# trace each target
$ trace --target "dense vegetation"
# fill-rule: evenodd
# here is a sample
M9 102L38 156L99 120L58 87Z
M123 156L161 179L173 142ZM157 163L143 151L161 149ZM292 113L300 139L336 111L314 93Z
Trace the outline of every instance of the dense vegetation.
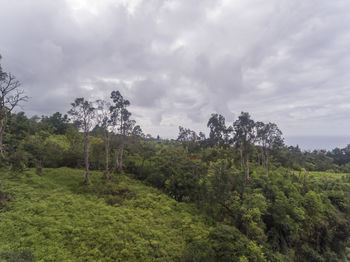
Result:
M166 140L143 134L127 109L130 103L119 91L113 91L109 101L88 101L83 98L75 98L68 116L58 113L48 116L28 118L23 112L13 114L12 109L26 99L18 89L18 81L10 92L6 88L15 79L2 72L0 82L0 103L1 142L0 147L1 168L0 177L0 256L6 261L29 260L62 261L136 261L344 261L350 260L350 146L340 150L303 152L298 148L284 145L282 134L276 124L255 121L244 111L232 125L227 125L222 115L212 114L208 121L209 137L180 126L177 140Z
M207 239L210 228L205 225L203 217L195 215L195 209L186 204L176 202L159 191L145 186L140 183L125 176L118 176L117 180L107 183L102 182L102 175L99 171L92 174L92 186L79 185L82 175L82 171L63 168L58 169L45 169L41 175L37 175L33 170L29 170L9 180L6 185L7 192L11 195L12 201L0 214L0 253L2 257L25 255L39 261L171 261L180 259L187 241Z

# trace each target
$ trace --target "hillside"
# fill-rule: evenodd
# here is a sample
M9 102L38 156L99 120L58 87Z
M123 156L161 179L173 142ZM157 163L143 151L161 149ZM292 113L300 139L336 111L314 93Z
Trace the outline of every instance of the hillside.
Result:
M36 261L175 261L181 258L187 242L193 239L206 238L210 229L202 217L198 216L194 208L190 204L179 203L157 190L147 186L126 176L120 176L111 183L103 185L100 172L92 172L91 183L88 187L79 185L82 178L82 171L65 168L45 169L40 176L32 170L6 181L5 190L12 197L8 206L0 210L0 253L3 258L20 255L30 257L34 255Z
M256 262L301 262L306 261L329 262L350 261L350 145L342 149L305 151L285 144L281 131L275 123L253 120L248 112L242 112L234 122L226 124L224 116L216 113L212 114L208 121L209 136L180 126L178 139L164 139L144 134L140 126L136 124L127 108L131 103L116 90L111 92L110 100L87 101L83 98L76 98L69 113L69 117L58 112L50 116L28 118L25 113L7 114L3 144L0 143L0 170L8 170L11 176L0 189L0 256L6 261L113 261ZM7 174L0 171L0 178Z

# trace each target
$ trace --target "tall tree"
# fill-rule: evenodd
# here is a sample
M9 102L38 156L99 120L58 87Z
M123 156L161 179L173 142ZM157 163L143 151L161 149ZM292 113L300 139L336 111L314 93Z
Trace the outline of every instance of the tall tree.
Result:
M88 101L83 98L76 98L74 102L70 105L73 107L69 110L68 114L70 114L76 126L83 131L84 139L84 154L85 174L85 178L84 180L87 184L89 181L89 133L93 126L93 121L95 110L93 103Z
M145 136L143 133L142 129L141 129L140 125L136 125L136 127L135 125L132 131L132 135L135 137L144 138Z
M97 125L102 129L105 147L105 167L104 178L109 179L111 178L109 172L109 162L110 140L110 133L112 125L112 119L111 104L108 102L104 100L96 100L96 115Z
M193 143L199 140L199 138L195 131L185 128L181 126L179 126L179 134L177 140L183 142L191 142Z
M123 166L123 161L124 149L126 142L127 144L128 139L132 134L133 129L136 123L136 121L131 119L130 120L131 114L125 107L121 112L121 133L122 141L119 152L119 161L118 171L121 172L122 172Z
M190 129L179 126L179 134L177 140L177 141L181 141L184 147L188 149L191 153L192 152L199 149L200 147L201 137L203 140L203 137L198 136L196 132ZM201 135L204 135L202 132Z
M262 122L257 122L256 125L256 139L259 144L261 147L262 154L262 158L264 165L266 169L266 173L268 176L269 170L269 154L272 149L277 148L283 146L283 142L282 133L278 127L275 123L270 123L270 122L266 124Z
M209 120L208 121L207 125L210 129L209 138L210 144L218 146L222 146L230 144L229 143L229 138L230 134L232 131L232 127L226 127L225 120L224 116L223 116L219 114L212 114Z
M241 153L241 160L245 168L246 174L246 182L249 182L249 176L250 172L249 167L249 155L252 143L254 140L256 134L255 133L255 123L250 117L249 113L247 112L241 112L241 114L238 118L233 124L233 126L235 134L234 136L234 140L236 144L240 149Z
M28 97L24 95L24 90L20 89L20 83L11 73L7 73L2 71L1 64L0 67L0 155L3 156L5 151L4 149L3 140L7 123L12 111L22 102L27 101ZM0 58L1 60L1 55Z
M126 109L130 104L129 100L124 99L124 98L119 91L112 91L111 96L113 103L111 107L110 106L112 123L114 127L114 132L121 137L120 142L118 149L116 150L115 163L115 168L118 172L122 172L123 166L123 160L124 146L126 142L126 138L128 134L132 130L134 122L130 120L131 113Z

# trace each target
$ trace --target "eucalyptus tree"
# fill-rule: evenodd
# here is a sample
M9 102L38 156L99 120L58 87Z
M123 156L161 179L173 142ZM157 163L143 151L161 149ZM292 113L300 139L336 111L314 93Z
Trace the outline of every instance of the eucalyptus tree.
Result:
M219 114L212 114L208 121L207 125L210 129L209 138L210 143L213 145L220 146L228 145L229 143L229 138L230 134L232 131L232 127L226 127L225 120L224 116L223 116Z
M110 137L111 129L113 125L112 121L112 117L111 104L108 102L104 100L96 100L95 102L96 114L96 118L97 124L102 130L104 142L105 150L105 167L104 178L109 179L111 178L109 172L109 161L110 141Z
M84 140L84 155L85 173L85 177L84 182L89 183L89 134L94 124L95 109L93 103L82 98L76 98L74 102L71 104L72 108L67 112L71 116L74 123L83 133Z
M111 96L113 103L110 108L111 114L111 122L113 126L113 130L116 135L119 135L120 139L120 143L118 149L116 150L115 163L115 168L118 172L122 172L123 164L123 158L124 148L126 141L127 137L130 133L135 125L135 121L130 120L131 113L126 109L130 104L129 100L124 98L119 91L112 91Z
M260 146L261 146L262 156L262 160L266 169L266 173L268 176L269 170L269 152L275 148L279 148L284 145L283 144L282 132L281 131L275 123L270 123L270 122L266 124L262 122L257 122L256 125L256 139Z
M184 143L194 143L200 140L199 136L196 133L196 132L190 129L179 126L179 134L177 140L178 141L180 141Z
M9 117L14 109L22 102L28 101L28 97L24 94L24 90L20 88L21 84L11 73L7 73L2 71L1 64L0 66L0 156L4 156L5 151L3 143L3 139L5 132L5 128L6 128ZM0 58L1 60L1 55Z
M141 125L138 125L134 126L134 127L132 131L132 135L135 137L144 138L145 136L140 126Z
M239 147L241 154L241 158L242 164L245 168L246 174L246 182L250 181L249 180L249 172L250 174L249 165L249 155L251 150L252 144L256 136L255 124L254 120L251 119L249 113L247 112L241 112L241 114L238 118L233 124L234 134L234 140L235 144Z
M201 145L201 137L194 131L190 129L179 126L179 134L177 140L178 141L182 142L182 145L190 151L188 152L193 152L199 150ZM200 134L203 135L203 133Z

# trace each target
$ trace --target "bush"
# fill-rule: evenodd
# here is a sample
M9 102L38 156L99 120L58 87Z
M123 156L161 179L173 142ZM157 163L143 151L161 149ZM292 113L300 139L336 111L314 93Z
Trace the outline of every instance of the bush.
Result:
M256 243L250 240L237 229L226 225L220 225L210 232L209 237L213 247L215 254L215 261L226 262L256 261L254 262L266 261L264 254L260 246L256 245Z
M6 262L35 262L33 252L30 250L24 249L26 250L15 250L3 253L0 257L4 259L5 259Z
M187 243L187 244L184 250L183 255L182 261L187 262L210 262L214 260L215 252L207 241L194 240L192 241Z
M0 210L4 208L8 205L8 203L11 199L10 195L8 193L0 191Z

